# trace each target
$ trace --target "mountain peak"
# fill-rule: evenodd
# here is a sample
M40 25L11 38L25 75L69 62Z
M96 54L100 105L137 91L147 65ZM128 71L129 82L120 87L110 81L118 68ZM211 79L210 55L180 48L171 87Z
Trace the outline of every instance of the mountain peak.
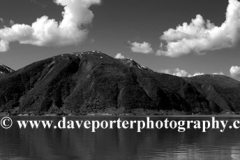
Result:
M130 66L131 67L135 67L141 69L148 70L149 71L153 71L151 69L145 66L143 66L139 64L135 61L133 59L127 58L123 58L125 59L120 59L120 61L126 65Z

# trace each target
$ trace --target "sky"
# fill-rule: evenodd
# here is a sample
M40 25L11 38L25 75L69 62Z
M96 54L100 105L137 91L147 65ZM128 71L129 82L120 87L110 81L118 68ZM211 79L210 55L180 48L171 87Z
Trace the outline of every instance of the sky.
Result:
M240 34L240 2L237 0L169 0L0 0L0 63L4 64L16 70L34 62L57 55L64 53L98 50L113 57L120 58L129 58L133 59L141 65L146 66L157 72L162 72L179 76L185 76L189 77L204 74L223 74L234 78L240 81L240 48L239 44Z

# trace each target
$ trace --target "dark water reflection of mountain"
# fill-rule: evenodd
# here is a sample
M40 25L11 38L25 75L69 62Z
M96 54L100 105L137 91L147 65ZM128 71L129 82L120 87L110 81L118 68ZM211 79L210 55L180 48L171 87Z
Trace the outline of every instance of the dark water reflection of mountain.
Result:
M199 130L190 129L180 134L177 130L168 129L154 130L144 129L141 133L137 133L136 130L126 129L99 129L93 134L91 130L83 129L64 130L56 129L19 129L15 124L11 129L7 130L0 128L0 160L10 159L13 160L32 159L36 160L40 159L47 160L93 160L128 160L149 159L153 160L158 159L171 159L183 160L187 159L191 160L195 159L199 160L206 159L216 160L225 159L240 159L240 131L227 129L222 133L218 130L209 130L205 133L203 133ZM96 119L100 120L107 119L116 119L119 117L97 117L93 118L85 117L71 119ZM121 117L121 119L144 119L146 118L125 117ZM24 117L24 119L46 119L42 117L35 118L31 117ZM47 119L62 119L59 117L48 117ZM185 119L176 117L172 119ZM155 119L165 119L155 117ZM190 118L185 118L189 120Z

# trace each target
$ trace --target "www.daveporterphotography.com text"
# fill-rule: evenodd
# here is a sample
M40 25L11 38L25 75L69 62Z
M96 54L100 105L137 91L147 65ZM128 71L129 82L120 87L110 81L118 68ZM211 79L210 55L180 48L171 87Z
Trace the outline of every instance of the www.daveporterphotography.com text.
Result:
M29 127L32 129L37 129L41 127L45 129L51 129L49 128L58 129L80 129L82 128L87 129L92 131L90 132L95 132L99 129L114 129L115 127L118 129L136 129L137 132L141 132L144 129L177 129L178 132L184 132L188 129L199 129L203 132L207 132L208 129L216 129L223 133L227 126L230 129L240 129L240 120L236 120L230 123L228 120L219 120L214 117L208 120L175 120L166 118L163 120L152 120L151 117L146 117L146 120L122 120L120 117L116 120L69 120L65 118L67 117L63 117L55 123L54 120L16 120L16 124L18 125L19 129L25 129ZM13 122L10 117L3 117L0 123L2 128L7 129L11 128Z

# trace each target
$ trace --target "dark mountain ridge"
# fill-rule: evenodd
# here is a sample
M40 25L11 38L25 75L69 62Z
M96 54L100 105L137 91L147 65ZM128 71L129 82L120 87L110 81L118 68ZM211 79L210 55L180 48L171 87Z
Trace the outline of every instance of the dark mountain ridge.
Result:
M14 70L2 64L0 64L0 76L2 76L2 75L14 72Z
M170 112L177 114L219 114L229 112L239 112L240 82L225 76L213 75L205 75L188 78L183 78L161 73L157 73L146 67L141 66L136 62L130 59L116 59L98 51L90 51L68 54L64 54L36 62L29 65L10 74L6 74L0 78L0 111L15 114L25 113L37 115L42 114L56 114L60 115L64 114L84 115L92 113L107 113L122 114L131 113L138 114L140 110L143 114L166 114Z

